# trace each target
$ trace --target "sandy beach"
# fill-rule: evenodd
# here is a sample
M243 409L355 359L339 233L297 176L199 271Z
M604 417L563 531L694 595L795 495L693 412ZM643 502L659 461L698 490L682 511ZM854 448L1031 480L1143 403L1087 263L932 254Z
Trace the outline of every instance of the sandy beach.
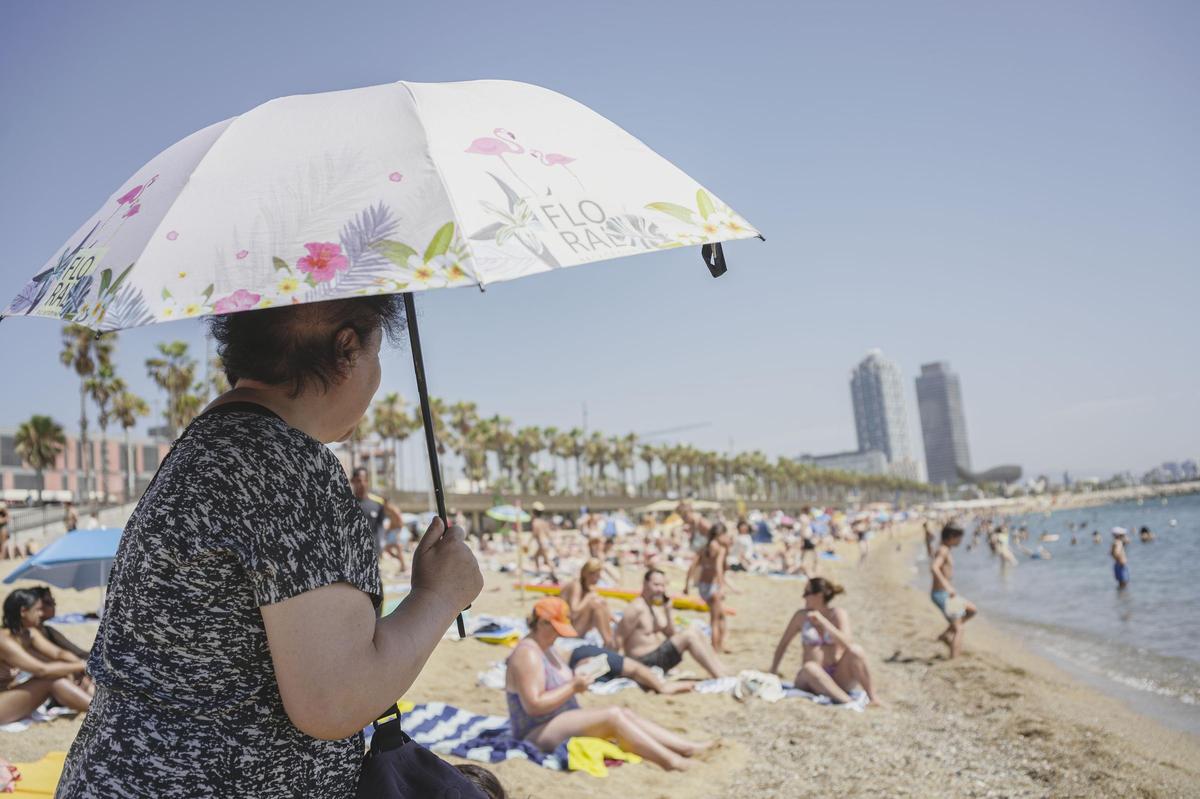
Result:
M880 692L890 707L859 713L793 699L771 704L753 698L744 705L727 696L684 695L665 697L628 690L611 697L584 695L584 706L620 703L686 735L720 738L721 744L687 773L666 773L648 764L615 768L606 779L547 771L518 759L493 766L512 797L564 796L599 797L865 796L976 797L1200 796L1200 739L1165 728L1085 686L988 624L986 607L970 626L964 658L952 663L934 637L941 630L940 619L924 592L912 587L916 533L912 530L891 539L879 535L865 564L858 566L856 551L845 545L839 561L822 561L822 570L848 588L838 601L849 610L858 640L867 648ZM731 621L729 667L736 669L765 669L789 613L802 604L800 582L735 575L740 592L729 600L738 613ZM503 647L446 639L406 698L416 702L442 700L479 713L504 714L504 694L478 685L475 676L508 653ZM31 760L69 746L80 720L60 719L17 733L0 733L0 752L11 760ZM492 572L474 610L480 613L519 615L523 606L509 575ZM99 593L56 590L61 613L95 609ZM60 628L85 645L95 633L95 623ZM799 666L800 648L794 644L781 670L789 678ZM635 585L640 574L626 568L626 585ZM683 575L673 571L672 588L680 589ZM700 671L689 659L679 668ZM16 562L0 563L6 573Z

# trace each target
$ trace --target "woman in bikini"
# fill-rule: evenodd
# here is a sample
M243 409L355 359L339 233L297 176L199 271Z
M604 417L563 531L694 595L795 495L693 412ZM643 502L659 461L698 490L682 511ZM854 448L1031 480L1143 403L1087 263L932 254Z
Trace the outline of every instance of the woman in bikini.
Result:
M803 646L803 664L794 681L796 688L829 697L837 704L851 702L848 691L860 685L869 697L871 707L882 707L883 703L875 693L864 649L853 641L848 613L842 608L831 608L828 603L845 589L825 578L816 577L808 581L804 592L805 608L794 614L776 648L770 672L777 673L785 652L795 636L799 633Z
M589 736L615 740L624 749L639 755L667 770L683 770L692 766L688 759L712 745L691 742L622 707L581 708L576 698L600 675L572 672L554 652L553 645L559 636L579 637L571 625L567 604L557 597L545 597L535 604L529 622L530 632L516 647L507 662L506 694L512 734L548 752L573 736Z
M685 579L684 593L688 594L693 578L701 598L709 605L712 646L715 651L725 653L730 651L724 644L727 628L724 600L727 588L733 590L727 579L726 559L732 542L725 525L717 521L709 529L705 547L698 551Z
M84 676L85 662L56 647L37 631L42 619L42 603L36 591L18 588L6 597L3 608L3 627L0 631L0 723L9 723L24 718L51 697L64 706L79 712L86 712L91 704L92 692L76 683Z
M615 649L612 627L612 613L606 601L596 589L604 569L603 562L595 558L589 558L581 568L579 578L568 583L562 589L560 595L570 608L571 623L581 636L593 628L600 634L604 648Z

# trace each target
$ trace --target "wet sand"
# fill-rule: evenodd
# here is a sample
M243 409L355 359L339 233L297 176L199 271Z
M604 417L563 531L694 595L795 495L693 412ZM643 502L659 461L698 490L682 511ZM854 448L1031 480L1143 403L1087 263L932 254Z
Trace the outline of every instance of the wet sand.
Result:
M688 736L720 738L722 744L687 773L666 773L649 764L615 768L607 779L548 771L517 759L493 766L512 797L568 796L625 798L770 796L791 797L868 796L957 797L1127 796L1154 797L1200 796L1200 739L1165 728L1085 686L1022 647L1019 641L987 625L987 609L969 625L964 657L954 663L945 659L945 647L933 639L945 625L923 591L912 588L916 532L903 535L877 537L865 565L858 566L856 550L846 545L838 562L820 561L823 572L846 585L847 594L836 599L850 612L856 638L867 649L879 691L890 707L860 713L792 699L771 705L753 698L744 705L727 696L681 695L667 698L630 689L611 697L584 695L584 706L624 705ZM739 612L730 623L730 669L765 669L791 612L801 605L802 583L742 575L732 577L741 592L728 601ZM407 698L413 701L445 701L480 713L505 714L503 693L476 685L476 674L507 655L504 647L447 640L439 647ZM68 748L80 721L62 718L19 733L0 733L0 754L15 760L38 759L45 751ZM517 596L512 576L491 572L475 612L520 616L537 595ZM94 610L99 593L56 590L60 612ZM87 643L95 631L94 623L60 628L78 642ZM793 676L800 662L798 641L783 662L783 674ZM637 585L641 574L627 567L625 585ZM671 571L673 589L681 588L682 573ZM681 667L699 675L699 668L687 658ZM0 562L4 574L17 564Z

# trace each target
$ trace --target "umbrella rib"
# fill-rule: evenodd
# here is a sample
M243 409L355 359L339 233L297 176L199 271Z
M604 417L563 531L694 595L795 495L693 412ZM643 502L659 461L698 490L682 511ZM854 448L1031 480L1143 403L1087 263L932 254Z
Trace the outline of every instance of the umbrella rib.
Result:
M420 104L415 94L406 81L398 81L408 94L414 110L414 115L422 133L432 166L449 204L456 227L460 227L463 218L459 213L455 199L441 170L437 158L433 156L430 146L431 140L424 122ZM485 284L477 267L478 261L472 245L468 237L460 230L461 239L470 255L472 273L481 291L485 288Z

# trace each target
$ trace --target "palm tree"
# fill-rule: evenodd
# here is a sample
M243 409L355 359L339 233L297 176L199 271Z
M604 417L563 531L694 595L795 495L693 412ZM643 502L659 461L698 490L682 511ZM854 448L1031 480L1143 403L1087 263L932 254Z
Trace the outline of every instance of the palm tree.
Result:
M479 457L476 451L479 443L474 431L479 422L479 416L476 403L460 401L449 406L446 410L446 421L448 444L452 450L456 452L463 461L464 474L468 480L476 480L471 474L479 474Z
M210 396L219 396L227 392L231 389L222 360L219 356L214 356L209 359L209 367L206 379L207 383L204 394L205 400Z
M519 429L514 436L514 443L518 481L523 494L532 488L533 478L536 470L535 455L545 447L545 440L541 428L529 426Z
M88 422L86 410L87 380L95 371L98 365L110 364L113 347L112 337L100 338L92 329L71 322L62 328L62 340L63 348L60 353L60 362L74 371L80 379L80 461L78 465L82 470L80 492L84 498L90 497L91 479L91 455L88 437Z
M639 457L645 464L647 468L647 475L646 484L647 493L651 493L654 474L654 465L660 456L660 452L658 448L650 444L644 444L640 446Z
M191 392L197 365L196 361L188 356L188 344L182 341L157 344L159 356L145 360L148 375L159 388L167 392L168 398L165 420L173 438L191 421L200 410L201 398Z
M353 472L357 467L357 459L359 447L370 435L373 429L369 416L364 414L356 424L348 438L351 471Z
M609 442L610 452L612 460L620 475L621 481L621 494L626 493L629 482L629 471L633 468L636 443L636 435L631 433L624 436L612 436Z
M586 442L584 436L584 431L580 428L573 428L565 434L567 438L564 449L564 456L570 458L575 463L575 473L576 491L583 491L583 482L581 466L582 458L586 451Z
M392 464L395 446L405 440L420 426L416 418L405 411L406 402L398 392L391 392L375 403L373 425L374 429L380 436L384 444L384 468L386 475L386 485L396 489L396 481Z
M106 430L113 418L112 401L126 390L126 383L116 375L112 363L102 363L94 375L86 379L85 384L87 391L97 406L97 423L100 430L101 461L100 476L98 481L101 503L107 503L108 491L109 462Z
M603 489L605 478L605 470L610 458L610 445L608 439L600 431L595 431L587 440L585 446L584 457L593 473L592 483L598 491Z
M148 416L150 411L148 406L144 399L123 388L112 398L112 416L124 430L124 441L126 456L126 475L124 495L125 502L131 501L134 489L134 471L135 463L130 441L130 431L135 425L139 416Z
M483 441L484 451L494 453L498 472L506 475L508 484L512 482L515 462L515 437L511 429L511 420L507 418L496 415L489 419L486 428L487 434ZM500 484L499 476L495 484Z
M65 446L65 436L61 427L50 416L34 415L19 426L14 438L15 450L22 461L37 472L39 483L39 502L42 506L43 528L45 524L44 483L44 470L53 466Z

